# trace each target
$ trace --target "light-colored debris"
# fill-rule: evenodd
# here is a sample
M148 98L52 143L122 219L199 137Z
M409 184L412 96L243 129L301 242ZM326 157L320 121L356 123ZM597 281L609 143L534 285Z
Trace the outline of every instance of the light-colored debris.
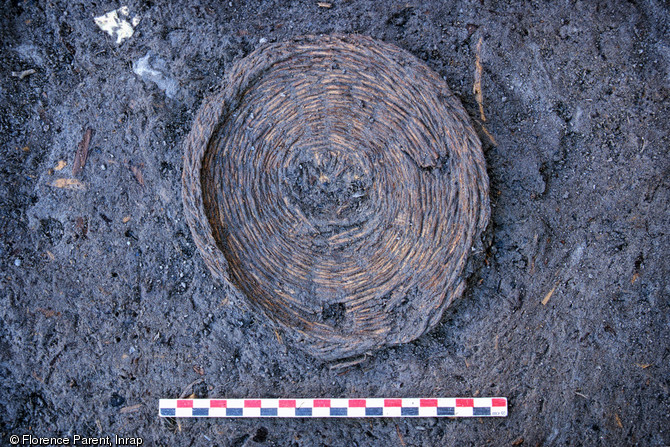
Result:
M36 73L36 70L32 69L27 69L29 70L25 70L18 72L14 71L10 74L14 77L18 77L20 81L21 80L22 80L26 77L35 73Z
M635 272L632 277L631 280L631 284L633 284L640 278L640 274L637 272Z
M546 294L541 303L542 303L543 306L546 305L554 293L559 284L557 281L550 291Z
M95 23L102 30L108 33L111 37L116 39L116 43L120 44L125 40L131 37L134 33L134 29L140 22L140 16L136 15L130 19L130 23L127 19L129 16L129 9L126 5L120 8L94 18Z
M175 98L179 89L177 81L169 77L165 74L167 71L167 65L165 61L154 56L150 50L145 56L133 63L133 72L145 80L156 84L158 88L164 91L169 98Z
M581 260L583 256L586 247L586 243L580 243L574 250L571 254L570 258L569 263L570 268L573 268L577 266Z
M50 183L50 186L58 188L68 189L75 190L85 190L85 185L77 179L71 178L59 178Z
M615 412L615 417L617 425L622 429L623 428L623 424L618 414L616 413Z
M133 173L137 181L140 185L140 186L144 187L145 184L142 172L140 166L132 165L131 163L130 168L131 172Z
M119 412L122 414L137 412L141 407L141 404L135 404L137 405L128 406L121 408Z

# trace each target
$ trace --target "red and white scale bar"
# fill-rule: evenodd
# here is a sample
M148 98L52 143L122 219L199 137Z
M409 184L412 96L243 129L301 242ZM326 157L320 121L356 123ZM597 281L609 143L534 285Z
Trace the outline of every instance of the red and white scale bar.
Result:
M164 417L332 417L506 417L508 412L507 397L485 397L481 398L337 398L330 399L324 398L237 399L159 399L159 416Z

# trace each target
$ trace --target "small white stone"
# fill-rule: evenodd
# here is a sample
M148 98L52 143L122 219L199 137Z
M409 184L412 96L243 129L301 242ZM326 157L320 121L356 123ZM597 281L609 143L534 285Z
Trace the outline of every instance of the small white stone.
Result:
M259 44L262 44L260 45L267 43L268 40L264 37L259 39Z
M21 259L17 258L16 260L15 258L14 264L16 267L20 267L22 262Z

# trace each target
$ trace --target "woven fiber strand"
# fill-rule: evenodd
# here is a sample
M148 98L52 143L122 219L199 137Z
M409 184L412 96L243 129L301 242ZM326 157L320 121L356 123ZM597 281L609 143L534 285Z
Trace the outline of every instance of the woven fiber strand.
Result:
M202 105L185 144L183 195L186 216L196 243L214 277L239 287L252 307L280 325L298 345L312 355L325 360L343 358L417 338L438 322L445 308L463 292L463 268L474 241L484 229L489 218L488 181L481 146L462 107L441 78L413 56L392 45L359 36L310 36L264 46L235 64L226 75L222 91Z

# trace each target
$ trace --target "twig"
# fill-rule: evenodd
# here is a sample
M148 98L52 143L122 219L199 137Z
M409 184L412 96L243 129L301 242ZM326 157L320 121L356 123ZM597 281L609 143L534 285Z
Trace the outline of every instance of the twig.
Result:
M554 293L560 282L561 281L557 281L552 289L546 294L541 303L542 303L543 306L546 305Z
M145 182L143 176L140 166L132 165L131 163L130 168L131 172L133 173L136 179L142 188L143 187L144 187Z
M401 444L404 447L406 446L406 444L404 440L400 430L398 424L395 424L398 437Z
M183 390L179 398L183 398L187 396L189 391L191 391L194 386L199 384L200 383L204 382L204 379L200 378L187 385Z
M481 120L485 123L487 121L486 117L484 113L483 102L482 79L483 67L481 61L481 48L483 39L481 35L476 46L475 74L475 78L473 88L473 92L475 95L479 108Z
M348 367L357 365L363 362L367 359L368 355L364 354L355 358L351 359L345 359L334 363L328 366L330 370L340 370Z
M119 410L120 414L130 413L138 411L141 407L142 404L134 404L136 405L128 406L124 407Z
M89 147L93 132L93 128L88 128L85 132L83 137L81 141L79 142L77 151L76 152L72 171L72 175L75 176L81 173L86 163L89 151Z

